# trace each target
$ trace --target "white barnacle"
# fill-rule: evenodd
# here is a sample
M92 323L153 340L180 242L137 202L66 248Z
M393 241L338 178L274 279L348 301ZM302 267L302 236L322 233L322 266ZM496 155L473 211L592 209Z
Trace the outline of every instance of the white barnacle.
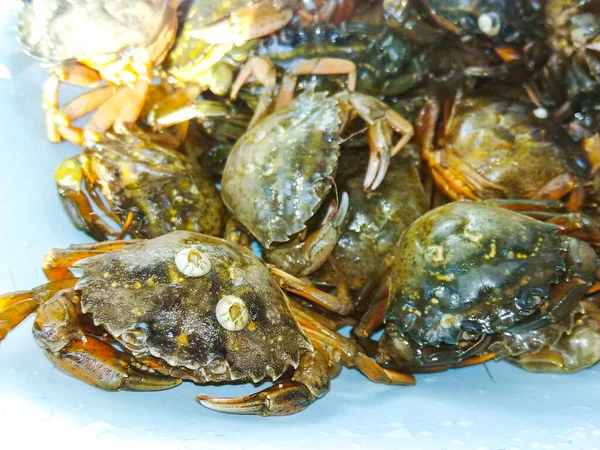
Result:
M249 322L249 313L246 303L240 298L233 295L227 295L220 299L216 306L215 314L220 325L228 331L238 331L243 329Z
M549 115L548 110L545 108L542 107L534 109L533 113L537 118L542 119L547 119Z
M444 329L455 328L459 327L461 322L463 318L460 314L455 315L446 313L440 318L440 326Z
M489 36L497 36L500 31L502 26L500 18L497 14L492 12L493 13L487 13L480 15L477 22L478 26L482 32Z
M209 258L195 247L191 247L180 251L175 257L175 263L178 270L185 275L191 277L198 277L203 276L210 272L211 268L211 263Z

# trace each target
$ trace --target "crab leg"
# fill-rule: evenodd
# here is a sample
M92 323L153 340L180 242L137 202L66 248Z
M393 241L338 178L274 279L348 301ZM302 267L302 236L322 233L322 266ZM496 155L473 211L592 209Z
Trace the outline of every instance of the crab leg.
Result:
M55 173L55 179L63 207L73 223L78 229L83 231L96 240L104 240L109 236L118 236L120 231L115 230L111 227L95 213L92 206L82 190L82 185L84 176L82 167L76 157L65 159L58 167Z
M293 309L299 310L310 316L321 323L327 328L331 330L337 330L346 326L352 326L356 324L356 320L351 317L345 316L326 316L321 313L316 311L315 309L308 305L302 300L300 298L296 299L292 297L288 298Z
M116 89L114 85L105 85L84 93L63 106L56 113L54 118L56 122L68 127L73 122L96 109L104 103L114 94Z
M341 102L351 106L368 125L368 132L370 152L370 157L363 187L367 191L376 189L382 181L388 168L391 157L395 156L410 140L415 133L412 124L379 100L365 95L354 93L341 93L337 95ZM401 136L398 142L392 147L392 134L390 128L397 132Z
M329 391L330 381L328 364L324 356L318 352L306 352L301 356L299 364L290 381L280 382L262 391L248 396L235 398L219 398L200 395L195 398L202 405L212 410L220 412L236 414L252 414L264 416L277 415L287 415L297 413L304 409L317 399Z
M64 82L81 86L94 87L100 83L100 77L97 72L81 64L71 64L54 69L45 83L43 89L43 96L42 101L43 107L46 112L46 122L48 139L52 142L60 142L61 138L61 133L56 122L56 114L59 110L59 94L60 84ZM69 136L69 133L64 134Z
M350 60L338 58L321 58L302 61L292 66L286 73L282 82L276 102L275 109L281 108L287 105L292 101L297 82L298 76L311 74L314 75L347 75L347 90L352 92L356 90L357 76L357 69L355 64Z
M150 80L145 76L141 76L133 85L124 87L126 93L120 108L120 111L115 120L115 127L123 127L129 130L137 120L140 115L149 91Z
M329 311L342 315L346 315L351 314L354 308L354 304L351 299L333 296L322 291L313 286L310 282L304 281L272 266L268 268L278 281L282 289L293 293L309 300L319 306Z
M252 118L248 125L250 129L257 121L265 115L269 106L272 102L276 87L276 70L274 65L268 58L262 57L251 57L242 68L239 73L231 88L230 97L232 100L236 98L243 85L253 76L260 83L264 86L263 92L261 93Z
M57 280L43 285L30 291L19 291L6 294L0 297L0 341L4 339L8 333L24 320L28 316L36 311L39 305L53 296L59 291L63 289L72 287L76 280Z
M45 255L42 267L48 279L52 280L71 279L75 277L69 269L75 266L76 262L89 257L124 248L129 245L139 242L139 240L118 240L89 244L75 245L65 249L52 249Z
M372 381L382 383L404 385L411 385L415 383L415 379L412 375L384 369L362 352L356 343L352 340L344 337L338 333L327 328L319 321L300 310L293 309L293 312L298 322L311 341L319 343L322 347L337 349L340 353L342 363L349 367L355 367L359 370Z
M132 86L124 85L118 89L116 93L100 106L85 126L85 131L95 133L101 135L108 131L118 119L123 109L132 98L131 94ZM133 86L134 90L140 92L143 90L139 87L148 82L140 78ZM142 108L144 99L143 98L138 113Z
M78 304L77 298L72 290L63 290L40 306L33 327L34 338L45 351L47 357L55 366L89 384L105 390L132 390L151 391L167 389L179 385L182 380L147 372L136 367L136 361L127 354L119 351L111 345L93 336L86 335L79 321Z
M313 273L325 264L335 248L341 234L349 206L349 201L347 193L343 191L339 204L334 200L331 204L327 214L321 226L300 243L292 243L292 245L284 245L269 252L266 257L268 261L290 273L300 276L307 276ZM343 292L338 292L339 297Z

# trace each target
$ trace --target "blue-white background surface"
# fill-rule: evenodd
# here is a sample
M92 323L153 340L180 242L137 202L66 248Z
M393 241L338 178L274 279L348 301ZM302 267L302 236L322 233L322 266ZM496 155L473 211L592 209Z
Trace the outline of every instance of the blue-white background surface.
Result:
M600 448L600 367L572 375L532 375L504 363L488 363L487 370L481 366L438 374L417 376L417 387L393 387L370 383L358 372L347 369L332 383L332 391L301 414L280 418L269 418L223 415L204 409L193 400L198 393L222 396L242 395L257 390L253 385L206 387L186 383L175 389L159 393L104 392L71 378L51 366L32 338L30 317L2 342L0 350L0 440L2 448L28 447L32 444L53 448L107 449L244 448L354 448L525 449ZM17 0L0 0L0 292L31 288L46 281L39 265L49 248L90 241L88 237L74 229L63 212L53 183L53 170L61 160L78 150L70 144L53 145L46 141L40 99L45 73L36 62L24 55L15 39Z

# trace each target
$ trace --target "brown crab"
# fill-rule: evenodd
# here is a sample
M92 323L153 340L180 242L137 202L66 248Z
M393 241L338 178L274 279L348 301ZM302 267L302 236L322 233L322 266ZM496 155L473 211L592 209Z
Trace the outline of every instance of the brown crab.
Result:
M545 118L544 111L535 110L528 104L508 95L504 96L485 94L466 96L459 94L453 102L445 108L444 122L439 133L435 134L437 118L441 108L436 100L428 100L422 117L423 143L423 157L429 166L433 177L440 190L453 201L462 198L474 200L497 198L520 199L559 199L568 196L568 207L576 211L583 205L585 196L584 183L590 176L591 169L590 160L585 151L572 141L566 132L549 118Z
M33 328L35 338L53 364L82 381L106 390L159 390L176 386L184 379L202 383L246 380L257 382L266 378L278 380L290 370L292 377L251 396L229 399L198 396L200 404L217 411L241 414L282 415L298 412L329 391L329 378L339 371L342 363L356 366L374 381L398 384L413 384L412 376L385 370L363 354L353 342L326 328L316 316L293 310L266 267L250 251L217 238L184 231L178 231L150 240L116 241L75 246L50 252L45 259L46 273L52 281L31 291L14 292L0 297L0 340L30 313L37 312ZM70 271L73 266L82 270L82 276L76 279Z

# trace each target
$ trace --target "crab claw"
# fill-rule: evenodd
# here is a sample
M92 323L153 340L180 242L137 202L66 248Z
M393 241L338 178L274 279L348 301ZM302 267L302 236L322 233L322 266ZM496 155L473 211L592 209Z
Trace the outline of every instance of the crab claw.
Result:
M197 401L205 407L218 412L237 414L269 416L276 415L287 415L294 414L303 410L315 400L315 396L303 385L292 381L280 383L254 394L242 397L232 398L221 398L205 396L200 395L196 397Z

